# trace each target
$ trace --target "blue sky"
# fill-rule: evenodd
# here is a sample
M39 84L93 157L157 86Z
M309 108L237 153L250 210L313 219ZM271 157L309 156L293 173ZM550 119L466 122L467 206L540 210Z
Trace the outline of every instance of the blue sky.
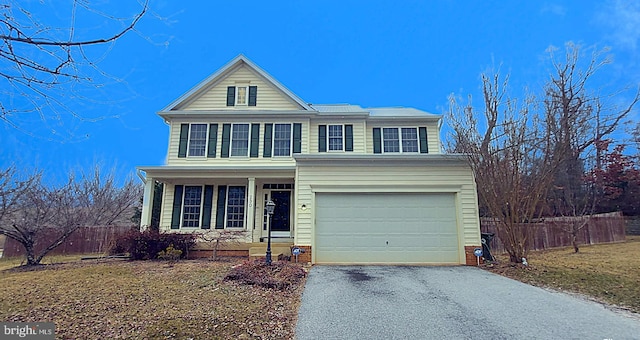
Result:
M58 121L41 124L37 117L25 115L20 130L0 122L0 167L15 163L23 167L38 167L58 176L73 168L89 166L95 162L116 166L125 173L134 171L136 165L163 165L167 146L168 130L157 112L240 53L244 54L304 100L311 103L351 103L366 107L407 106L435 113L445 113L449 94L473 94L479 104L479 73L499 64L504 72L510 72L514 91L526 85L536 91L548 77L550 66L546 52L549 46L562 47L568 40L587 46L610 47L614 62L600 72L598 86L636 86L640 81L640 4L634 1L611 0L599 1L263 1L176 1L150 0L151 9L134 31L109 47L87 50L90 55L101 56L97 66L108 75L99 86L81 90L87 99L67 101L70 108L83 117L104 117L96 122L83 121L64 115ZM58 1L27 1L18 2L43 22L68 23L70 10ZM76 37L83 37L108 32L115 27L113 22L95 20L78 12ZM125 17L134 14L139 5L136 1L100 2L101 10Z

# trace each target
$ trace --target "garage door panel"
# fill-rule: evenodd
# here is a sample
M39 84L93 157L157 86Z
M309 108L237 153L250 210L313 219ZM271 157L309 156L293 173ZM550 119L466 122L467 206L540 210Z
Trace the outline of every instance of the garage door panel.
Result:
M317 263L396 263L401 264L416 263L459 263L459 244L454 193L411 193L407 194L389 193L382 194L346 193L316 193L316 223L314 251Z

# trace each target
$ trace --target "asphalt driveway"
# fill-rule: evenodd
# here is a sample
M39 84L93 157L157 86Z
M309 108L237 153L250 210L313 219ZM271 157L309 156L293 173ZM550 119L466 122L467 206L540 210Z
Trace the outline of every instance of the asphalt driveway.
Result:
M472 267L314 266L310 272L303 295L295 337L300 340L313 339L599 339L640 339L640 318L608 309L601 304L566 294L537 288Z

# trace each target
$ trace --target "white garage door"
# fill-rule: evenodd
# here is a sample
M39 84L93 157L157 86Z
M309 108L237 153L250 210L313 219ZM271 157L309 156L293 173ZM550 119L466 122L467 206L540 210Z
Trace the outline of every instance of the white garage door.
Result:
M455 199L454 194L447 193L316 193L316 217L314 253L316 263L393 264L459 264L459 236L457 230Z

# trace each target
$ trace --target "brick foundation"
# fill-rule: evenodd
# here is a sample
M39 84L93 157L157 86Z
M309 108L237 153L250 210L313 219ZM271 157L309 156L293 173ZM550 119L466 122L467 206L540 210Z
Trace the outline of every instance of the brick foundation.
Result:
M298 256L298 263L310 263L311 261L311 246L293 245L292 247L297 247L303 250L304 250L304 252ZM295 261L295 256L291 255L291 261Z
M465 251L466 265L473 266L477 266L477 258L474 254L474 250L477 248L482 248L482 246L465 246ZM483 259L481 257L480 261L481 265L483 263Z
M217 251L217 257L229 257L248 258L249 254L249 250L224 250L222 249ZM208 258L213 256L213 250L203 249L195 249L189 251L188 258L192 259L199 258Z

